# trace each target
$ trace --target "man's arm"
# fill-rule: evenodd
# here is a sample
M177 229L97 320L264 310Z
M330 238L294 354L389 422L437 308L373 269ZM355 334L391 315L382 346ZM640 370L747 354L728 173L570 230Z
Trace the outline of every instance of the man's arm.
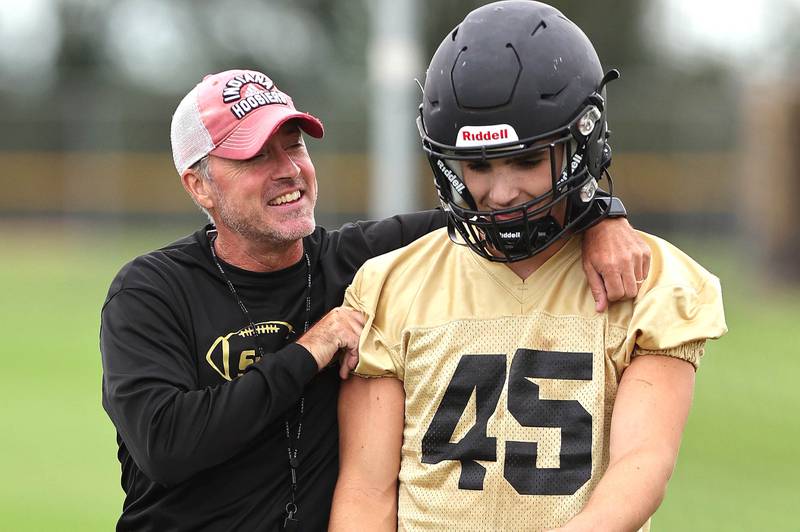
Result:
M585 231L582 254L584 270L596 303L596 310L602 313L610 302L636 297L642 280L647 277L650 264L650 249L623 216L602 220ZM444 227L448 218L441 209L394 216L380 221L360 222L343 226L335 237L337 263L336 267L342 269L341 277L348 281L354 272L368 259L406 245L434 230Z
M404 392L402 382L397 378L353 378L342 384L339 399L340 454L340 471L334 495L329 531L366 531L397 530L397 481L400 465L404 420Z
M668 481L673 471L692 398L696 370L689 362L669 356L644 355L635 357L623 374L614 406L610 437L610 465L583 510L558 531L566 532L589 531L634 531L639 529L656 510L663 499Z
M263 431L297 401L305 385L341 348L350 355L355 352L363 321L361 314L348 309L338 309L325 316L298 341L264 357L249 367L247 372L233 381L198 389L196 359L190 340L178 325L179 321L162 299L144 290L123 290L112 296L103 309L100 340L103 366L103 405L136 463L151 480L166 485L173 485L236 455L263 435Z

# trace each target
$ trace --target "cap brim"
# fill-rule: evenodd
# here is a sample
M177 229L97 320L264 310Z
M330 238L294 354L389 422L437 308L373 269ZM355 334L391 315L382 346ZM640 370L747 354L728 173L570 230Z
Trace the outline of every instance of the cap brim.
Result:
M320 120L313 116L282 105L272 105L260 109L243 119L233 131L209 153L215 156L238 160L248 159L256 155L271 136L285 123L290 120L297 120L298 126L305 132L315 138L321 138L324 134L324 129Z

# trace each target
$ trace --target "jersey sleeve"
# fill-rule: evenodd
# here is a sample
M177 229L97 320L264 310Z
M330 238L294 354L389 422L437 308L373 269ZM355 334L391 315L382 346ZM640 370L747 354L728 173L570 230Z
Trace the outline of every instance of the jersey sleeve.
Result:
M719 279L707 271L689 257L664 241L651 238L651 248L653 252L653 262L650 275L634 303L624 344L627 357L651 354L671 356L685 360L697 367L703 354L706 340L718 338L727 332L724 314L721 289Z
M401 380L404 378L404 365L400 350L399 341L390 337L389 331L383 331L376 317L383 279L380 274L370 267L369 262L358 271L352 283L345 292L344 305L360 311L365 314L367 318L359 343L359 362L353 373L363 377L395 377Z

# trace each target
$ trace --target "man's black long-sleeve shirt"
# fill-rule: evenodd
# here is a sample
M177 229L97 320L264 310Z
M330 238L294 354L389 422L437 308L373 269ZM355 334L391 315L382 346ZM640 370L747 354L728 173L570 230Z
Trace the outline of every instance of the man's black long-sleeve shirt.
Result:
M285 419L296 430L299 397L305 396L298 456L297 503L302 530L325 530L338 468L338 438L336 406L339 381L335 366L318 373L313 356L294 342L301 334L306 317L307 266L304 259L285 270L267 273L250 272L222 264L253 319L266 355L259 360L252 330L213 262L206 228L166 247L135 259L121 270L112 283L103 309L100 340L103 364L103 405L117 429L125 502L117 530L276 530L281 526L290 488ZM363 261L408 243L445 223L445 215L437 210L371 222L361 222L330 232L318 227L303 243L311 261L311 324L342 301L343 292Z

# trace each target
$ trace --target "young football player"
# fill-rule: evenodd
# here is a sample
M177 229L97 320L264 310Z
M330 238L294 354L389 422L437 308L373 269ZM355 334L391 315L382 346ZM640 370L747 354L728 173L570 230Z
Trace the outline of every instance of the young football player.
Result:
M675 463L705 342L726 333L719 280L685 254L657 236L643 235L652 252L650 272L634 281L642 286L635 300L616 303L598 315L581 264L582 224L611 161L605 86L619 74L604 73L594 48L582 31L554 8L536 1L514 0L489 4L470 13L442 42L428 67L419 122L423 148L431 163L439 196L449 216L449 225L404 248L366 262L347 291L345 303L367 315L356 375L375 378L351 379L342 388L339 402L341 466L331 520L332 530L645 530L661 501Z

